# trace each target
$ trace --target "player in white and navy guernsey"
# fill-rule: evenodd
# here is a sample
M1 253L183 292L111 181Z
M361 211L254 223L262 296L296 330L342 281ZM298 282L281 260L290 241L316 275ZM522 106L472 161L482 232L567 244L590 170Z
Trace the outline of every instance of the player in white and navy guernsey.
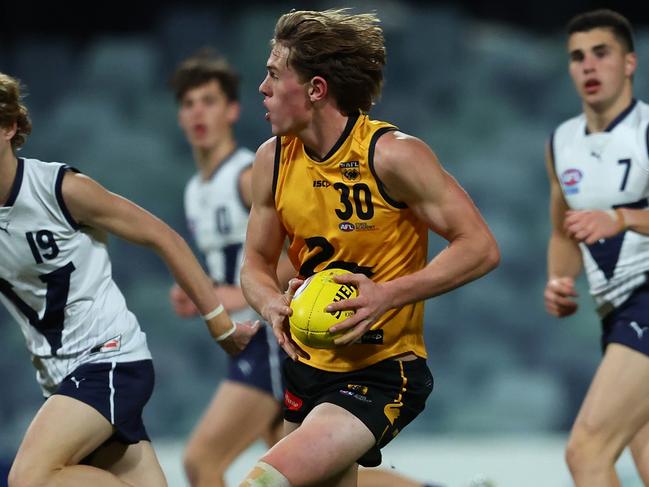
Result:
M204 273L185 242L164 223L127 200L107 191L91 179L80 174L63 164L16 157L15 152L24 142L31 129L26 109L21 102L19 84L15 79L0 73L0 258L0 298L20 325L46 400L32 422L19 448L9 476L9 485L121 486L128 485L166 486L166 482L142 422L142 411L152 392L154 372L145 336L112 278L105 236L109 233L151 248L161 256L179 283L206 317L210 332L229 353L236 353L246 346L257 327L250 324L234 325L213 294L210 278Z
M236 147L230 155L226 156L206 179L202 173L195 174L187 184L184 195L185 210L188 227L205 259L209 274L215 283L217 295L241 293L239 284L243 249L249 213L249 198L240 187L245 177L250 171L254 155L250 150ZM279 400L283 399L283 387L280 368L283 352L268 329L262 329L252 340L250 344L241 354L229 358L228 379L264 391ZM228 305L228 310L234 321L259 320L257 313L243 301L228 299L225 295L221 298Z
M578 307L575 280L583 267L602 322L602 340L603 358L572 429L566 457L576 487L619 485L614 466L621 451L629 445L639 473L645 485L649 485L649 391L646 386L649 376L649 232L649 105L633 98L632 83L637 61L633 45L632 29L627 19L611 10L597 10L576 16L568 25L569 71L582 101L583 113L561 124L554 132L548 145L548 168L551 184L551 215L553 227L548 254L548 280L545 290L545 302L548 312L560 318L574 313Z
M249 213L248 202L244 201L240 186L242 176L250 170L254 156L252 152L245 148L235 148L233 152L225 157L207 178L201 173L196 173L187 183L184 194L184 206L187 224L194 239L206 262L209 274L215 283L225 285L238 287L243 248ZM257 314L248 306L232 310L231 315L237 319L253 319Z
M215 294L235 319L257 319L257 315L247 304L239 284L239 277L251 198L251 166L254 156L251 151L236 146L232 128L239 116L238 77L226 61L206 51L189 58L179 65L171 83L179 105L179 122L191 147L198 170L188 183L184 195L184 206L188 225L198 247L204 256L209 273L213 280ZM225 471L236 457L256 440L262 438L271 446L281 437L281 401L283 397L281 366L284 354L267 326L263 326L241 354L229 358L228 373L189 440L185 457L185 469L191 485L223 485ZM193 316L197 310L176 285L171 291L171 299L177 313L184 317ZM292 275L296 271L288 264L285 272ZM288 275L280 280L287 282Z
M8 199L0 210L0 217L3 227L0 245L0 298L19 323L37 371L37 379L47 397L52 394L65 378L83 364L102 362L132 362L152 359L144 336L134 315L127 309L124 297L112 279L111 268L104 237L98 232L82 231L62 201L62 180L69 168L62 164L18 158L15 179Z
M647 129L649 122L649 105L641 101L632 100L627 108L608 124L603 132L590 133L584 113L560 125L552 136L550 146L553 165L567 205L574 210L613 210L617 208L646 209L649 205L649 154L647 146ZM626 301L634 290L646 283L649 269L649 236L632 231L623 231L610 238L599 239L591 244L579 243L590 291L602 316L606 316L610 311Z

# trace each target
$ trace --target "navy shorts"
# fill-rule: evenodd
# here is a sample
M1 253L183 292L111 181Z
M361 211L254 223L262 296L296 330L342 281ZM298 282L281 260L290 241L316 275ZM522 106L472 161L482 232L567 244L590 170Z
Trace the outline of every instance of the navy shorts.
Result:
M432 391L433 385L433 378L424 359L418 358L412 361L384 360L363 369L350 372L332 372L316 369L306 364L288 359L283 363L287 388L285 392L284 411L284 420L295 423L301 423L313 408L322 403L332 403L345 409L362 421L374 435L377 444L355 461L366 468L381 465L382 457L380 449L388 443L424 409L426 400Z
M601 344L603 353L609 343L619 343L649 356L649 284L645 284L634 291L627 300L608 314L602 321L602 330Z
M65 378L54 393L71 397L91 406L109 421L115 428L115 433L111 440L115 440L125 444L135 444L142 440L150 441L142 420L143 409L151 396L154 384L154 371L151 359L143 361L94 363L81 365Z
M284 386L281 369L283 360L288 356L278 344L269 324L262 323L259 331L255 334L246 348L239 354L228 359L228 370L227 379L259 389L275 397L278 401L282 401Z

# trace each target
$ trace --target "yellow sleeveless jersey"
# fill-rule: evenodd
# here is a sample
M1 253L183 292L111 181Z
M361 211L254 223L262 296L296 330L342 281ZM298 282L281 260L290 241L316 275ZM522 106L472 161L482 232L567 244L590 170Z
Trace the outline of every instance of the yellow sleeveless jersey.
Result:
M289 257L301 276L306 277L328 268L342 268L366 275L376 282L389 281L424 268L427 260L427 226L418 220L407 206L390 198L374 172L373 155L377 139L383 134L397 128L387 123L371 120L365 115L350 118L343 134L324 160L317 161L308 156L301 141L295 136L285 136L277 139L273 187L276 209L290 239ZM299 359L316 368L331 371L347 371L356 370L388 358L409 353L425 358L426 352L423 337L423 301L387 311L358 344L334 349L315 349L298 342L310 355L310 360Z

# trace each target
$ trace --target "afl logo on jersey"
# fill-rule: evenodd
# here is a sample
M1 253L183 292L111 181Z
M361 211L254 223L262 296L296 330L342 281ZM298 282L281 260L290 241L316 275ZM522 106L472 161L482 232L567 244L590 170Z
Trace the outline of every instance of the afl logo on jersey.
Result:
M347 222L343 222L339 224L339 229L345 232L350 232L355 230L355 226L353 223Z
M577 169L566 169L561 175L561 181L565 194L574 194L579 192L579 184L582 179L583 175L581 171Z

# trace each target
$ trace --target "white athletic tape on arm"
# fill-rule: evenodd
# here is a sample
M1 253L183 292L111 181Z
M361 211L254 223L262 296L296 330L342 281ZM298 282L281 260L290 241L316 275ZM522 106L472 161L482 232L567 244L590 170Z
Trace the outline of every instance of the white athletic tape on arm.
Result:
M613 220L617 222L618 226L618 232L622 232L626 230L627 227L624 216L620 208L616 208L614 209L606 210L606 212Z
M203 316L204 321L208 321L213 318L221 314L224 310L224 306L220 303L215 309Z
M235 322L233 322L231 328L222 334L214 338L215 342L220 342L226 339L232 335L236 330L237 326Z

